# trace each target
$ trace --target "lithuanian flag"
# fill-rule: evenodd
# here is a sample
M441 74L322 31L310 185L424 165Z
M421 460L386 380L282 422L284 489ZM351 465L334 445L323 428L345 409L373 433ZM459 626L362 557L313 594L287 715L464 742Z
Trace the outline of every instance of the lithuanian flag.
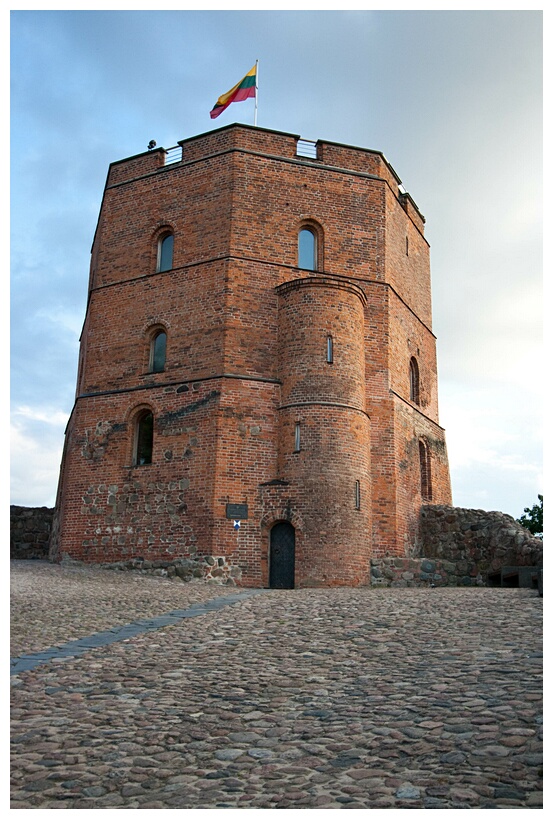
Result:
M257 63L231 90L219 97L215 105L210 113L210 117L213 119L220 115L231 103L245 100L256 96L256 85Z

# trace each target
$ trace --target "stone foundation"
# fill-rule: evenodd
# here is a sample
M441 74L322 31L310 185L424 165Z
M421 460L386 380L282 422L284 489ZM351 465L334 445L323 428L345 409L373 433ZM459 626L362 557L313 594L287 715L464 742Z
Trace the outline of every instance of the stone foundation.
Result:
M421 511L421 546L405 557L390 556L374 558L370 560L370 586L464 586L507 585L518 569L518 584L534 587L537 575L540 584L543 558L543 541L532 534L510 516L503 513L447 506L424 506ZM179 578L185 582L194 580L232 586L241 585L242 569L231 564L225 556L196 556L177 558L171 561L134 558L125 561L96 564L101 567L121 571L133 570L170 578ZM34 508L11 506L11 559L47 559L54 510L46 507ZM63 556L62 562L79 562ZM530 571L534 567L540 571Z
M196 558L180 558L170 561L151 560L136 558L125 561L110 563L94 564L101 568L119 571L138 571L143 574L149 574L166 577L170 579L179 579L184 582L199 581L232 586L240 585L242 573L240 568L229 563L226 557L205 556ZM60 563L74 563L79 562L64 558Z
M480 586L516 586L539 589L541 580L542 568L537 566L517 567L502 567L496 572L483 573L475 571L476 567L463 560L455 562L443 560L389 557L371 560L371 586L398 587Z
M468 572L468 564L464 561L454 562L411 558L390 557L371 560L371 585L376 586L397 587L432 586L487 585L482 575L471 576Z

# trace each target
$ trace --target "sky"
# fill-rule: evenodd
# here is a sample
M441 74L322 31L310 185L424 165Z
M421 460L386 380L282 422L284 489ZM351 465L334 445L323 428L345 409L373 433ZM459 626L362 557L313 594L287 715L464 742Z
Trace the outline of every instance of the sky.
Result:
M454 506L503 511L517 518L543 494L542 457L543 292L542 11L303 10L183 10L143 11L18 10L12 3L10 27L10 191L11 503L26 506L54 506L66 423L74 403L80 333L85 313L91 248L109 163L145 151L150 140L167 149L182 139L236 122L253 124L254 100L233 104L215 121L208 116L217 98L240 80L259 59L258 126L376 150L386 156L426 219L425 235L430 244L433 292L433 331L437 335L440 423L446 430Z

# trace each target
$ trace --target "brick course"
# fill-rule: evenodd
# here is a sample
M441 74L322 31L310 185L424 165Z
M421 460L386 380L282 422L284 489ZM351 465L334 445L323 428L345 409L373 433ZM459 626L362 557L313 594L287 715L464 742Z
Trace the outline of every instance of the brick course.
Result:
M162 148L110 165L92 252L87 313L83 329L76 402L67 430L51 556L105 563L132 559L221 558L243 585L268 585L271 529L277 521L289 521L296 531L295 585L353 585L369 582L370 556L407 555L417 541L422 500L419 441L423 441L431 456L432 503L451 503L445 436L438 422L435 338L431 329L429 248L424 236L424 220L411 198L401 191L399 177L379 152L319 141L316 160L296 156L297 136L235 124L181 142L182 160L165 166ZM146 408L155 416L152 464L133 465L136 416ZM318 235L316 271L298 269L298 230L312 224ZM151 338L159 328L168 334L164 372L148 373ZM157 243L167 230L174 234L173 269L156 273ZM420 370L420 404L409 400L409 360L416 357ZM228 503L248 505L248 516L236 531L226 513ZM327 337L333 338L333 362L326 362ZM295 425L301 426L301 451L295 452Z

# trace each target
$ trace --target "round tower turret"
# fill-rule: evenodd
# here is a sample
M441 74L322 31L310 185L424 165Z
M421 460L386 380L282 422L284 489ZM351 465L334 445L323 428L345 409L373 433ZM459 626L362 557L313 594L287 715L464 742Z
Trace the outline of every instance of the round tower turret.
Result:
M328 277L310 277L285 283L277 288L279 299L279 375L282 383L279 425L279 476L289 483L303 526L301 537L297 540L295 557L296 585L358 584L368 579L370 568L370 437L369 419L365 409L364 293L355 283Z

